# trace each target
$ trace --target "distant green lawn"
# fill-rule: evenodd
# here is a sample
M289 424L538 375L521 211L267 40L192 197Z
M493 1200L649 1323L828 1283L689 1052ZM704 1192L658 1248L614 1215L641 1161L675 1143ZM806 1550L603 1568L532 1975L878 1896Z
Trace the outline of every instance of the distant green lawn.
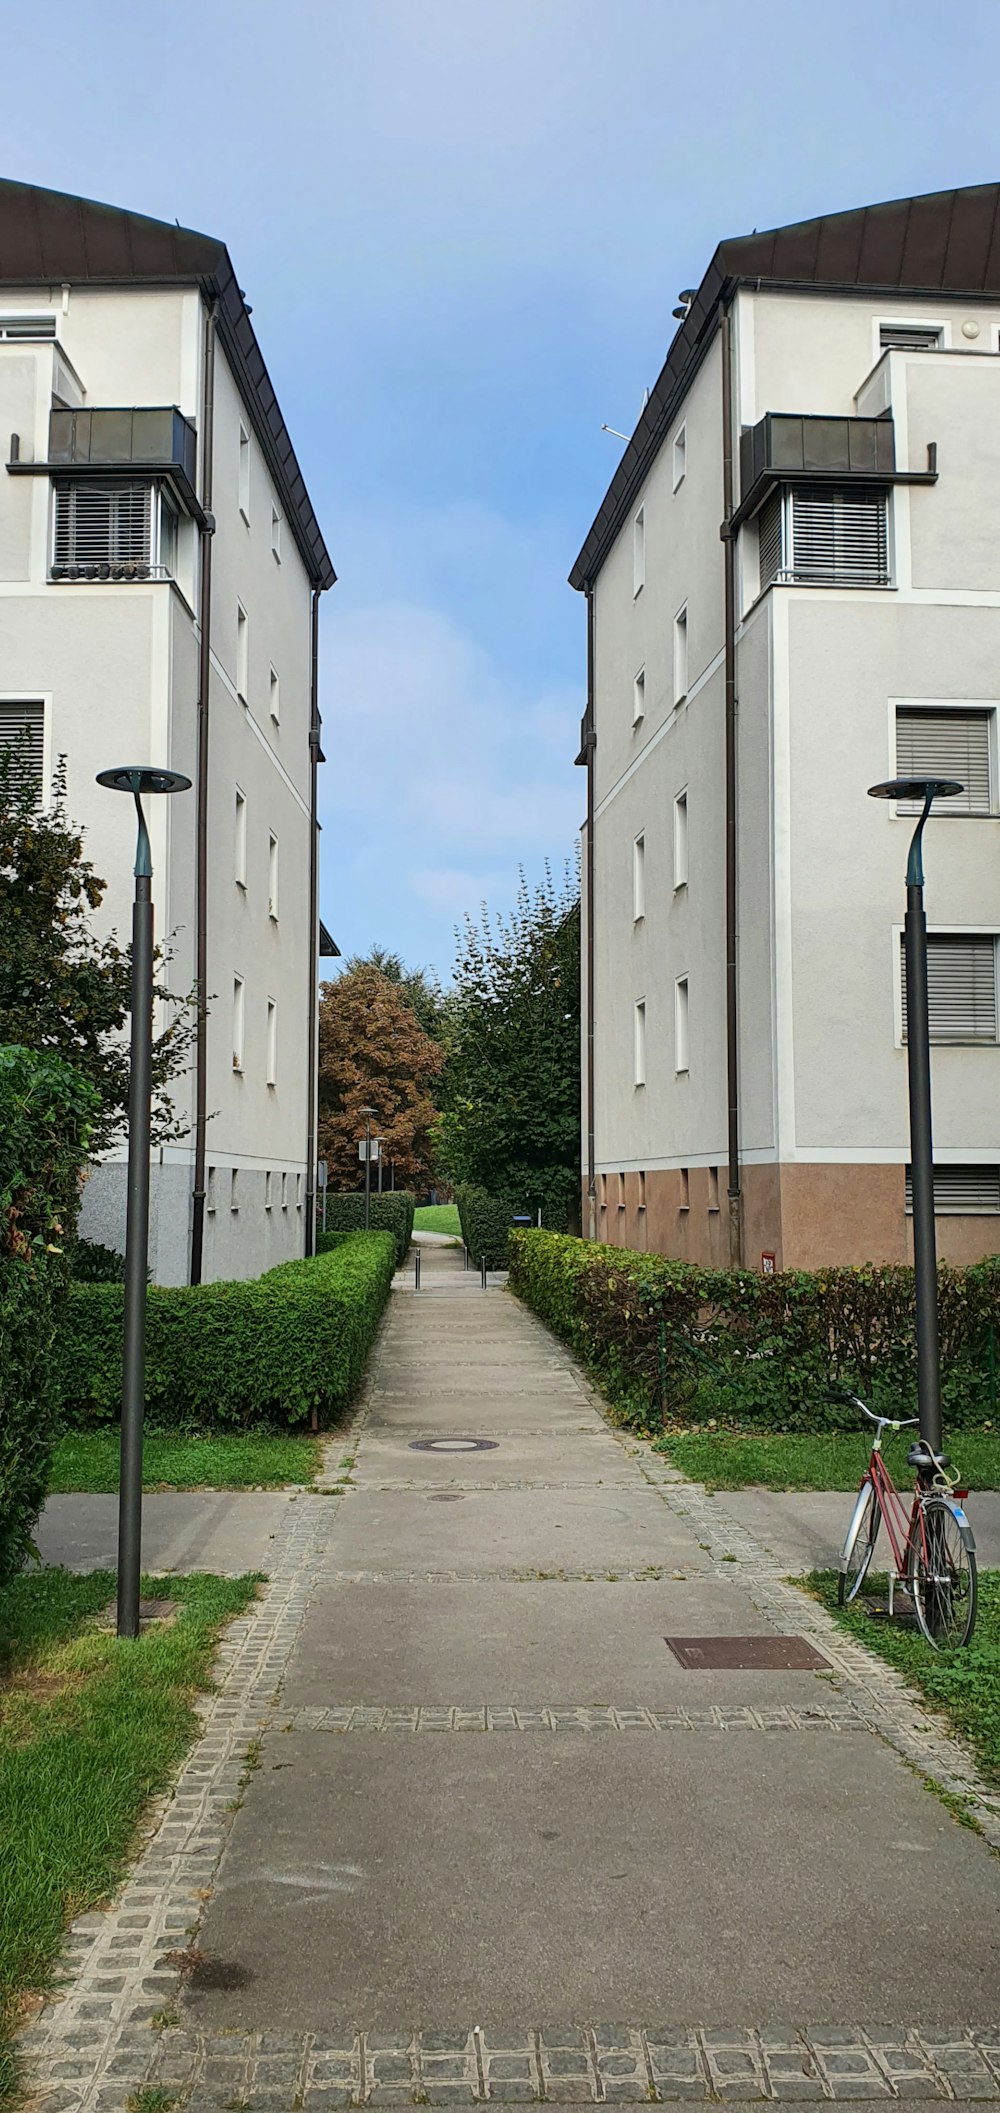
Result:
M414 1217L414 1229L448 1234L460 1239L461 1233L458 1209L455 1204L442 1204L440 1205L417 1207Z
M255 1432L226 1434L146 1434L143 1457L145 1490L214 1488L221 1489L271 1488L311 1482L320 1464L321 1442L313 1437ZM67 1433L58 1443L49 1488L50 1494L116 1492L119 1485L119 1434L115 1428Z
M656 1441L657 1446L682 1473L716 1491L755 1485L778 1491L834 1490L849 1491L857 1488L869 1454L869 1444L861 1434L789 1434L699 1430L670 1432ZM972 1490L1000 1490L1000 1433L969 1432L947 1437L947 1447L954 1463ZM905 1466L907 1433L885 1454L895 1481L902 1483L912 1480Z
M917 1631L866 1615L862 1604L868 1595L885 1591L885 1579L874 1576L862 1589L857 1607L837 1608L837 1578L834 1572L815 1573L800 1582L827 1606L843 1626L920 1688L927 1700L945 1713L949 1728L970 1741L983 1774L993 1786L1000 1786L1000 1571L979 1572L979 1616L970 1646L951 1652L936 1652Z
M165 1787L199 1728L193 1698L211 1685L215 1640L224 1624L253 1600L259 1580L193 1576L143 1580L143 1592L183 1603L174 1621L149 1628L136 1642L119 1641L111 1628L95 1628L93 1617L113 1600L116 1580L110 1570L77 1577L56 1568L22 1574L0 1591L0 1810L3 1814L3 1852L0 1858L0 2102L16 2090L17 2076L12 2044L22 1998L49 1986L67 1921L108 1899L135 1852L138 1825L150 1799Z

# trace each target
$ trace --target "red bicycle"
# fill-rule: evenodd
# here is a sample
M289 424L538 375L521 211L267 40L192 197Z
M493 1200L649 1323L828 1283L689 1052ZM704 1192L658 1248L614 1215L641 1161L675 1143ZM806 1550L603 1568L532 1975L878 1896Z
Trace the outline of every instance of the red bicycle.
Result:
M894 1565L889 1571L889 1612L892 1616L894 1587L900 1583L910 1597L923 1636L937 1649L966 1646L972 1636L977 1612L977 1572L974 1536L961 1502L969 1493L949 1475L950 1459L917 1440L909 1450L906 1464L915 1471L915 1486L910 1509L894 1485L882 1452L883 1432L896 1432L919 1423L917 1418L895 1420L875 1414L854 1394L835 1394L831 1398L851 1401L876 1428L870 1455L839 1562L838 1597L841 1606L855 1599L871 1566L880 1525L884 1521Z

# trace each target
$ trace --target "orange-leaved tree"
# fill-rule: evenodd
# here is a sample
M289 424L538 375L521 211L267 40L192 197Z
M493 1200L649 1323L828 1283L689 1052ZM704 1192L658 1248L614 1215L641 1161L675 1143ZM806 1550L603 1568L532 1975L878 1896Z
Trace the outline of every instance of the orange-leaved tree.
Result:
M358 1157L358 1142L365 1134L364 1107L375 1109L371 1132L383 1141L384 1182L392 1164L395 1186L422 1189L432 1180L431 1129L437 1117L433 1089L444 1064L444 1049L425 1031L400 986L368 961L353 961L338 979L321 986L319 1017L319 1155L327 1161L330 1189L356 1189L363 1181L363 1164Z

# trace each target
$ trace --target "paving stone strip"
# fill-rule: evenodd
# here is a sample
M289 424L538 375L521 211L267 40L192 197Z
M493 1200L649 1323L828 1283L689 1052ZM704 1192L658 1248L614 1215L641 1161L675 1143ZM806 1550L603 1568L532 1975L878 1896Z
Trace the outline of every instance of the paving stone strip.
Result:
M335 1733L548 1732L726 1732L735 1730L817 1732L868 1731L868 1726L850 1703L822 1708L716 1706L701 1710L679 1708L661 1709L639 1705L625 1707L567 1704L528 1707L508 1705L387 1707L370 1705L304 1706L277 1715L273 1728L284 1732Z

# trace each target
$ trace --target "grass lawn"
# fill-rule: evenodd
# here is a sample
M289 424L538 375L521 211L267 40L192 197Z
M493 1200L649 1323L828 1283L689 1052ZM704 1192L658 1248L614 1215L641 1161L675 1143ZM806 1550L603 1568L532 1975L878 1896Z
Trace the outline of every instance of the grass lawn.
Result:
M414 1212L414 1230L429 1231L451 1235L457 1238L461 1237L460 1223L457 1204L443 1204L439 1205L419 1207Z
M862 1587L858 1608L838 1609L836 1572L814 1573L802 1583L823 1602L852 1633L911 1680L932 1705L943 1710L950 1728L970 1742L982 1773L994 1787L1000 1787L1000 1570L980 1572L978 1619L970 1647L949 1653L936 1653L916 1631L871 1618L862 1610L865 1597L886 1590L885 1578L874 1577Z
M52 1569L22 1574L0 1591L0 1811L3 1815L3 1852L0 1861L0 2101L17 2082L11 2043L23 1997L49 1985L67 1922L108 1897L127 1868L144 1806L168 1781L196 1732L193 1696L210 1685L215 1640L223 1624L252 1601L258 1580L197 1576L144 1581L144 1592L184 1602L174 1623L150 1629L136 1642L120 1642L111 1630L96 1628L92 1617L112 1601L116 1581L110 1571L78 1576Z
M778 1491L834 1490L849 1491L857 1488L871 1448L863 1434L789 1434L702 1430L669 1432L656 1441L657 1446L681 1472L717 1491L755 1485ZM947 1451L972 1490L1000 1489L1000 1433L970 1432L946 1436ZM904 1463L911 1434L903 1433L885 1453L894 1479L901 1484L913 1480Z
M213 1488L220 1489L273 1488L311 1482L319 1466L322 1442L314 1437L256 1432L225 1434L147 1434L144 1441L144 1490ZM115 1427L93 1431L67 1433L57 1445L49 1487L51 1493L115 1493L119 1485L119 1434Z

